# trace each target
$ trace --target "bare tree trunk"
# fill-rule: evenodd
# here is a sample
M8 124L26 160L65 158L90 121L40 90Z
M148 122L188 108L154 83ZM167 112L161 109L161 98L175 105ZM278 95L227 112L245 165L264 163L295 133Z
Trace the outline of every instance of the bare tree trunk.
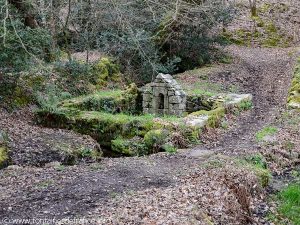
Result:
M71 61L72 60L70 47L68 41L69 43L68 38L68 36L67 31L68 33L68 28L71 12L71 0L68 0L68 11L64 27L63 28L63 32L65 43L65 49L67 53L69 61Z
M86 46L86 53L87 51L86 58L86 63L89 63L89 59L90 47L90 23L91 15L89 12L88 15L86 27L86 33L87 37ZM87 11L90 11L91 9L91 1L89 0L88 1Z
M256 0L249 0L250 8L251 12L251 16L256 17L257 15L257 7Z
M57 16L59 9L60 4L59 1L61 0L51 0L51 8L49 22L50 30L52 38L53 36L52 48L55 49L56 49L57 45L57 33L58 35L57 28Z

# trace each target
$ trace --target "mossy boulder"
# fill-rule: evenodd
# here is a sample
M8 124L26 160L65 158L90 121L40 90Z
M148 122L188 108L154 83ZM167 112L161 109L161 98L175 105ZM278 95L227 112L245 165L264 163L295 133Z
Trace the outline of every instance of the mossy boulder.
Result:
M37 110L36 115L38 123L51 127L71 129L83 134L89 135L99 142L99 144L105 148L111 150L115 153L128 156L149 154L164 150L163 145L170 142L173 133L180 133L179 137L173 139L175 144L182 147L182 143L191 143L196 136L183 122L180 118L170 117L157 118L153 115L139 115L113 114L105 112L93 111L82 111L72 108L64 108L62 107L55 111Z
M211 96L204 93L205 94L200 94L188 95L187 98L187 105L186 109L189 113L201 110L209 110L213 108L213 106L214 102L210 101L209 100L209 99Z
M136 137L129 139L125 139L121 137L114 140L112 140L112 144L111 147L112 151L126 156L140 156L149 154L149 150L145 144L143 138L136 136Z
M165 144L168 142L168 139L170 135L170 133L168 130L164 129L159 129L155 130L150 130L144 137L144 141L147 148L152 150L154 152L158 152L163 146Z
M132 138L135 136L143 135L147 131L151 130L154 125L153 116L149 115L145 116L132 116L124 114L113 114L104 112L92 111L83 111L63 108L58 111L54 112L50 112L42 110L37 111L36 114L38 122L44 125L51 127L55 127L71 129L83 134L86 134L91 136L99 142L101 146L107 147L111 147L111 141L120 137L128 138Z
M48 153L49 157L45 158L45 161L40 163L52 162L56 160L60 162L65 165L72 165L76 164L81 161L98 161L103 157L103 153L99 145L93 145L80 142L76 140L70 136L65 134L63 135L57 136L54 134L47 137L40 138L39 144L42 148L47 149L47 145L49 149ZM49 152L52 152L52 156L50 156Z
M221 122L221 121L225 115L226 110L225 109L224 107L219 107L210 111L202 110L192 113L191 116L208 116L208 126L212 127L214 128L219 126Z
M45 82L45 77L41 74L36 73L32 74L27 72L18 73L14 74L10 73L4 74L0 74L0 105L8 106L13 108L17 108L22 107L35 102L36 95L35 97L36 92L43 89Z

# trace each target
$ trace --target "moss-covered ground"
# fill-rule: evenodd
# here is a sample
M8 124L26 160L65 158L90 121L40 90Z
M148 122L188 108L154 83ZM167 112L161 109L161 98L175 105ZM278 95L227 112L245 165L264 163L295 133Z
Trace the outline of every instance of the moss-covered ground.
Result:
M254 14L250 12L248 4L241 1L239 6L244 11L235 17L228 27L224 31L224 37L231 43L244 46L257 46L270 48L279 47L286 47L293 46L297 41L297 35L293 34L299 30L299 25L293 22L294 21L286 18L298 17L299 12L293 5L298 3L291 1L287 2L281 1L256 1L256 11Z
M57 107L50 110L46 109L40 109L36 111L36 116L39 123L49 127L64 128L74 130L80 133L89 135L98 141L100 145L113 151L113 153L130 156L150 154L161 151L174 151L174 149L185 147L198 141L200 137L201 129L186 124L186 118L181 118L173 116L160 116L148 114L132 114L135 108L133 102L136 100L130 95L126 95L124 91L117 90L108 92L98 93L98 92L93 95L84 96L61 102ZM226 110L224 107L220 106L210 111L202 110L190 114L187 119L191 116L191 118L205 115L208 116L208 121L207 126L212 127L218 127L225 116ZM116 112L115 107L122 105L122 100L125 104L124 111ZM104 103L111 102L110 108ZM126 102L126 96L129 96L130 101ZM119 99L122 99L120 104Z
M60 107L55 111L50 112L44 110L40 110L36 112L39 122L50 127L57 127L71 129L81 133L90 135L99 142L101 146L108 148L117 153L130 156L135 155L143 155L164 150L163 146L168 143L172 144L172 135L176 132L188 142L192 142L198 134L192 128L186 127L180 118L169 116L161 117L159 118L153 115L132 115L121 113L114 114L101 111L84 111L73 109ZM151 140L156 143L150 144ZM177 145L176 147L183 147Z

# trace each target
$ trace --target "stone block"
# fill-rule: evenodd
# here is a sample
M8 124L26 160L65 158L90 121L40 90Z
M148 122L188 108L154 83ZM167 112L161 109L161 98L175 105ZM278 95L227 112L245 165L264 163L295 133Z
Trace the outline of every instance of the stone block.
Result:
M170 108L169 106L170 109L179 110L184 110L186 108L185 104L170 104Z
M142 105L144 109L145 108L151 108L151 102L147 101L143 101Z
M165 81L162 79L156 78L153 83L155 84L159 83L163 83Z
M157 74L159 75L155 78L158 79L163 79L161 80L169 79L173 79L173 77L172 76L168 74L164 74L160 73L161 74Z
M154 87L153 94L155 97L158 97L160 94L167 95L167 90L163 87L156 87L155 89Z
M148 114L150 113L150 109L148 108L143 108L143 113Z
M173 104L174 103L181 103L182 102L182 98L179 96L172 96L170 97L169 98L169 103Z
M155 87L165 87L163 88L167 87L167 84L165 83L157 83L156 82Z
M245 101L252 101L253 96L250 94L229 94L225 96L224 99L223 103L226 108L229 108L237 106L242 102Z
M175 91L171 90L172 91L168 91L168 96L170 97L175 95Z
M153 95L149 94L143 94L143 101L149 101L149 103L152 99Z
M185 124L192 127L199 128L203 128L208 122L209 116L205 115L201 116L193 117L187 117L186 121L185 119Z

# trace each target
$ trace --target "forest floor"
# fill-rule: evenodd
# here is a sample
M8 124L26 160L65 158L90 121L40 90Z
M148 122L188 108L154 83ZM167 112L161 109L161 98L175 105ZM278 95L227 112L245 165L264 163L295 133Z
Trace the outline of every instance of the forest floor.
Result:
M292 77L292 72L296 58L297 49L291 48L280 49L276 48L251 48L231 46L226 50L233 55L234 60L232 64L224 65L223 71L213 74L208 78L213 82L220 82L224 84L236 84L243 93L249 93L253 95L254 105L253 109L233 117L228 129L208 130L203 138L203 144L190 149L179 150L176 154L161 153L143 157L121 158L104 158L100 163L82 163L72 166L63 166L58 163L48 163L44 167L22 166L11 166L0 171L0 216L3 220L1 224L247 224L271 224L263 218L269 206L264 203L264 191L258 188L254 174L243 168L237 167L234 161L234 156L249 155L260 151L262 147L256 141L255 134L264 127L277 121L286 109L286 100ZM9 114L1 112L0 124L11 132L16 128L22 131L21 136L31 137L35 133L47 132L52 134L65 131L42 128L32 125L30 116L24 117L24 113L16 114ZM15 140L26 140L32 144L32 138L15 137ZM294 138L294 143L299 144L299 138L296 134ZM12 219L30 219L21 223ZM250 200L237 195L252 196ZM44 223L37 223L38 219L44 220ZM239 187L240 192L235 192L235 187ZM250 188L244 190L240 184ZM23 147L24 141L16 146ZM93 144L89 139L88 144ZM35 130L32 134L29 130Z

